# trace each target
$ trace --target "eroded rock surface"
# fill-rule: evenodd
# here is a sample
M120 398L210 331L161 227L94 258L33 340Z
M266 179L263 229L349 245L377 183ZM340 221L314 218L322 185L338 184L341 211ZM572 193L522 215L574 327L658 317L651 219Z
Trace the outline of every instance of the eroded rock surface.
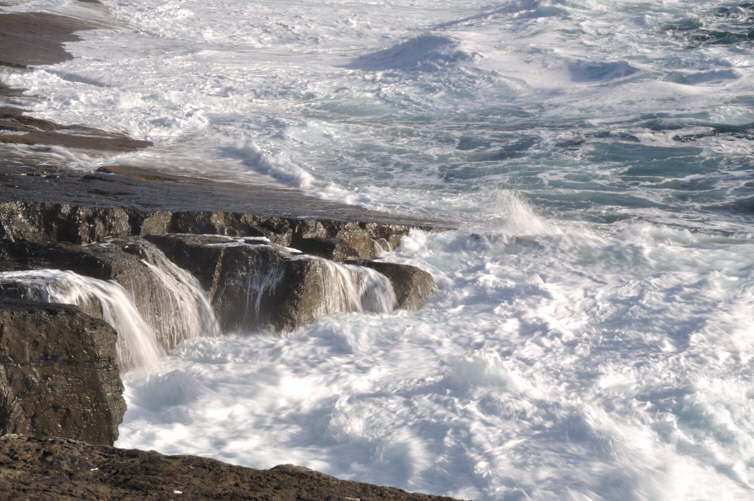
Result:
M395 297L386 278L366 268L340 264L318 257L301 254L259 238L233 238L207 235L174 234L147 237L173 261L194 274L208 293L222 328L226 331L270 329L280 331L292 330L327 314L358 311L377 312L391 311L395 305Z
M112 444L117 437L117 429L126 408L122 395L123 388L119 375L115 352L116 332L104 322L84 314L74 307L58 305L36 305L3 301L0 305L0 433L20 433L41 437L64 437L82 440L96 444Z
M302 500L321 501L325 500L354 501L452 501L451 498L409 493L399 489L342 480L304 468L287 465L278 466L269 470L258 470L230 465L214 460L192 456L166 456L153 452L96 446L73 440L41 440L19 436L0 436L0 498L10 499L48 501L169 500L224 500L291 501Z

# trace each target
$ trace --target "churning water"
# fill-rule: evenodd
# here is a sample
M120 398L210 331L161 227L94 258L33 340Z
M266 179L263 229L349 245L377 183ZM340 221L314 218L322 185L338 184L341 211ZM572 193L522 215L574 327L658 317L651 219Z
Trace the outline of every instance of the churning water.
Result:
M312 193L382 209L461 222L461 230L439 234L412 233L390 258L431 270L439 286L430 304L419 313L335 314L285 337L237 335L197 338L181 344L149 379L131 375L127 382L129 408L118 445L177 453L196 453L258 468L293 462L347 478L460 497L496 500L737 500L754 498L754 69L754 8L751 3L722 0L375 0L356 2L348 0L105 0L119 27L85 33L83 42L69 45L75 60L7 79L44 97L37 113L67 123L84 123L153 140L156 148L114 159L75 157L81 169L115 161L194 172L209 177L291 185ZM86 16L92 7L65 0L38 0L14 9L52 8Z

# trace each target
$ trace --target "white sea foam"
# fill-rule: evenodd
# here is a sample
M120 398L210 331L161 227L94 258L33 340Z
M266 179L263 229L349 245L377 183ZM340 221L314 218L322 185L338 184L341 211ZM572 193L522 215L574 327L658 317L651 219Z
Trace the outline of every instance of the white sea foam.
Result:
M752 311L752 271L745 271L750 239L730 240L630 223L621 232L575 238L565 228L561 234L521 237L412 233L394 259L408 259L434 272L440 290L428 308L413 316L326 318L286 339L266 336L202 339L186 344L166 362L165 377L184 388L201 388L167 404L155 396L163 382L128 380L130 409L119 446L153 446L170 453L191 451L261 468L290 460L345 477L397 485L408 489L486 499L529 497L533 499L746 499L754 481L746 462L753 450L750 401L751 334L738 315ZM714 257L707 268L697 269L704 256Z

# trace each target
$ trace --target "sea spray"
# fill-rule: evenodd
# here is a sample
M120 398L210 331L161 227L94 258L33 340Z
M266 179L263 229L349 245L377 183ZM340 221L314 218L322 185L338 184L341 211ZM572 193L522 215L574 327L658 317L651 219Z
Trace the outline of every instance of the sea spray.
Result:
M11 289L23 299L40 302L78 305L88 310L99 308L103 319L117 331L118 337L116 348L120 370L139 368L149 372L156 369L164 352L158 342L154 331L145 321L125 289L119 284L80 275L73 272L50 269L0 273L0 289Z
M495 195L494 212L491 219L496 226L495 228L487 228L513 235L536 235L553 234L558 232L557 226L536 213L524 196L517 192L509 190L501 190Z

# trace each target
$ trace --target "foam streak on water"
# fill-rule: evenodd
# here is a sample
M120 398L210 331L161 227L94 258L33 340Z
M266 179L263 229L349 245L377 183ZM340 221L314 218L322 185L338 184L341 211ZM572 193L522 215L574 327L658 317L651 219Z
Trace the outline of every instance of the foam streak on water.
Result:
M251 335L194 339L178 347L154 378L128 377L128 409L118 445L176 453L198 453L257 467L294 462L343 477L435 493L490 500L740 500L754 497L754 220L754 40L754 11L749 2L730 0L477 0L304 1L256 0L105 0L123 29L86 32L82 42L69 45L75 60L7 78L10 83L46 97L36 111L57 120L119 130L156 142L156 148L111 159L78 158L81 169L113 161L195 172L207 177L286 184L323 197L461 222L461 231L438 234L412 233L389 259L419 266L433 273L439 290L421 313L335 313L285 337ZM25 4L66 10L72 2L41 0Z

